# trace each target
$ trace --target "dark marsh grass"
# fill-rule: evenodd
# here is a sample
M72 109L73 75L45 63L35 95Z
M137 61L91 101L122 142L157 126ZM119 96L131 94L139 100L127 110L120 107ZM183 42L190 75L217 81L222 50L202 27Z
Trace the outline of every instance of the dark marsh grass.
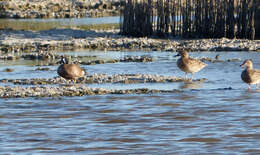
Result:
M255 18L256 20L255 14L256 10L259 10L259 2L256 0L184 0L126 0L123 8L121 12L120 27L120 32L125 35L132 36L141 37L154 35L161 37L167 37L172 36L172 37L195 38L219 38L223 37L232 38L255 39Z

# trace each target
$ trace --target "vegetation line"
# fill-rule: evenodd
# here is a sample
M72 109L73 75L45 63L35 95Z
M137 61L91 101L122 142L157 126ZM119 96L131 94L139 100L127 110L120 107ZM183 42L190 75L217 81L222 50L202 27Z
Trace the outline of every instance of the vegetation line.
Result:
M255 17L256 9L259 13L259 1L255 0L184 0L126 0L123 8L121 14L120 32L125 35L140 37L155 35L161 37L177 37L177 36L185 38L220 38L222 37L233 38L255 39L255 21L258 17ZM260 17L258 12L257 16Z

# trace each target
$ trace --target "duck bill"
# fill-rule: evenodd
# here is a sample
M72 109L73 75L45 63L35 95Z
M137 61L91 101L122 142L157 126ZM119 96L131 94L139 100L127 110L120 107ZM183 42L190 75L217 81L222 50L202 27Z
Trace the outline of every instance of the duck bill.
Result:
M176 57L180 56L182 55L178 54L173 57Z
M60 61L57 61L56 64L62 64L62 63L61 59Z
M244 67L244 63L239 66L243 68Z

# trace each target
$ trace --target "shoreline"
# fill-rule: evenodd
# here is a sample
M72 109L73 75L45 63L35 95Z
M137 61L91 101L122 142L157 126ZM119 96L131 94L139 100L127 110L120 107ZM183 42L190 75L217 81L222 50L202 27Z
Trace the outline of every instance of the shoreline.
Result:
M123 51L141 50L148 51L163 51L176 52L182 50L187 50L191 52L196 51L253 51L260 52L260 40L234 39L221 38L219 39L166 39L148 38L146 37L142 38L138 38L128 37L120 35L118 29L104 30L90 30L70 29L53 29L41 31L34 31L12 30L0 30L0 52L8 54L9 53L23 52L26 53L37 53L45 51L56 51L79 50L79 49L90 50Z

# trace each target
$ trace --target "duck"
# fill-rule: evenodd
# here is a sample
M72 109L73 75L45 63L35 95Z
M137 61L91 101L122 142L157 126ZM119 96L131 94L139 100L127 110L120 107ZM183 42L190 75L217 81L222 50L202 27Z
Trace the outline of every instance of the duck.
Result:
M194 74L194 73L198 72L202 69L208 65L204 63L201 60L192 58L190 57L189 56L187 51L184 50L179 52L178 53L175 57L180 56L182 57L177 60L177 64L178 68L184 72L185 72L185 80L187 80L188 73L191 73L192 74L191 81L192 81Z
M218 53L215 57L215 60L219 60L220 55Z
M62 77L67 80L73 80L74 84L78 78L83 77L84 77L85 73L84 69L83 69L77 64L73 64L69 63L69 61L66 57L62 56L61 55L61 59L58 63L62 64L58 67L57 71L58 75Z
M242 67L246 67L244 71L242 71L241 75L241 79L244 80L242 81L248 84L248 90L252 89L251 88L251 84L256 84L256 88L258 88L258 84L260 83L260 70L256 69L253 69L253 63L251 59L247 59L239 66Z

